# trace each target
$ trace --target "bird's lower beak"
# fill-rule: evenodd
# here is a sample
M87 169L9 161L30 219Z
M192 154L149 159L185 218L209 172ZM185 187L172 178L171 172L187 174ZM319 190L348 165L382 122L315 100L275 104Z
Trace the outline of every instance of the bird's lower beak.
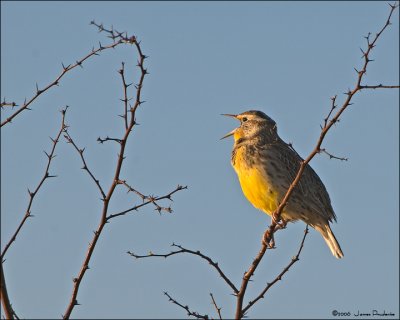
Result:
M230 136L234 135L234 134L237 129L237 128L233 130L221 138L220 140L224 139Z
M224 139L230 136L234 135L234 134L237 129L235 129L233 130L221 138L220 140ZM222 114L220 115L231 117L237 119L237 115L231 114Z

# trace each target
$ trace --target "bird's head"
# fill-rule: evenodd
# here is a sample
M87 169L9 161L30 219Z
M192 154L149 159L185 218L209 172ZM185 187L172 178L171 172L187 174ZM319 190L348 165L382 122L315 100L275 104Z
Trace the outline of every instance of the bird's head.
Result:
M236 128L220 139L223 139L233 135L235 142L242 140L249 140L255 138L257 138L261 135L276 135L277 131L275 121L273 120L264 113L260 111L250 110L237 115L229 114L222 114L225 116L231 117L236 119L240 121L240 127Z

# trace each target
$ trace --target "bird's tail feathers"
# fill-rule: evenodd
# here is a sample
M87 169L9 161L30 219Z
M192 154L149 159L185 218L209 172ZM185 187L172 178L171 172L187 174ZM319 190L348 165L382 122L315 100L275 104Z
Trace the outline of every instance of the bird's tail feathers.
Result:
M320 226L315 226L315 229L319 232L320 232L327 244L333 255L338 259L343 258L344 255L338 242L328 223L327 224Z

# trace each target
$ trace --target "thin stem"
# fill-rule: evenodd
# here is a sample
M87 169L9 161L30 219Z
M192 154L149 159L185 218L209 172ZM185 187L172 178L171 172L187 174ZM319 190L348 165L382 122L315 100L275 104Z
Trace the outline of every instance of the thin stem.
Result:
M221 309L217 304L212 293L210 293L210 294L212 301L213 304L217 312L219 319L222 320Z
M183 253L187 253L193 255L198 256L209 263L219 274L224 280L231 288L234 292L234 294L238 294L238 290L236 287L232 282L225 274L219 266L218 262L213 261L210 257L204 254L199 251L195 251L188 249L187 249L180 245L173 243L172 246L175 247L179 248L179 250L173 251L169 253L165 254L156 254L152 253L145 255L138 255L132 252L128 251L127 253L132 256L138 259L144 258L157 257L161 257L166 258L175 255Z
M79 154L83 165L82 169L86 171L94 182L98 188L102 196L102 197L103 202L106 197L106 196L102 187L100 184L99 180L97 179L89 168L85 159L84 154L85 148L79 148L74 141L67 130L64 130L64 136L68 143L72 144L75 149Z
M209 319L208 315L202 315L197 312L193 311L191 311L188 305L184 305L180 303L169 295L167 292L164 292L164 296L165 294L169 299L169 301L185 310L186 310L187 314L189 317L192 316L198 319L202 319L207 320Z

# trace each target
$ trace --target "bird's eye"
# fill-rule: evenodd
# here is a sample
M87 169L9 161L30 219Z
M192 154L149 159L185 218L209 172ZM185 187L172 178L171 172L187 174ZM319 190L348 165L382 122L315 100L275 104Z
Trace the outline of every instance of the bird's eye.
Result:
M243 117L242 120L244 122L246 122L248 119L245 117Z

